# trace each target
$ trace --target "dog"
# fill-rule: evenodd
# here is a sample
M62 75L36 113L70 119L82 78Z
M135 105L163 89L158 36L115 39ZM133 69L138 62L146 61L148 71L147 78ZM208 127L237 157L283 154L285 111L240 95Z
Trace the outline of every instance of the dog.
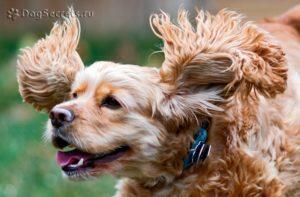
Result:
M25 102L32 104L35 109L49 114L45 136L59 149L56 158L64 176L72 180L81 180L98 177L104 174L110 174L122 178L118 183L116 196L290 196L300 196L300 55L300 5L278 17L270 19L264 19L257 23L243 21L243 15L225 9L220 11L215 15L202 11L197 11L194 26L190 23L187 10L179 10L177 23L172 22L169 15L163 11L150 17L150 25L155 35L163 41L162 51L165 58L160 68L126 65L105 61L96 62L86 68L76 50L80 37L80 23L71 8L71 15L62 22L56 22L49 35L37 42L33 47L22 50L17 63L17 75L20 93Z

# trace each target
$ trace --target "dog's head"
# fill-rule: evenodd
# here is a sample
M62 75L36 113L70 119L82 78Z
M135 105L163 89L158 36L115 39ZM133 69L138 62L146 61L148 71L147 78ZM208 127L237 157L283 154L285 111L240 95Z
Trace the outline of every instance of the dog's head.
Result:
M182 172L183 161L193 140L194 131L203 124L212 122L216 114L226 116L224 110L227 101L234 96L243 99L253 92L271 97L285 89L286 71L283 54L280 48L274 44L267 34L253 25L240 23L241 16L229 11L221 11L215 16L199 12L196 18L197 26L193 27L188 21L186 11L179 12L178 27L171 22L169 16L164 13L151 16L151 26L157 36L164 40L165 61L160 69L118 64L111 62L97 62L83 69L82 63L75 50L77 45L79 32L78 20L73 16L62 24L57 24L46 39L38 42L33 48L24 52L18 64L18 74L21 94L26 101L33 104L37 109L44 109L49 112L50 117L46 134L57 148L64 149L57 153L57 161L66 176L72 179L79 179L99 176L104 173L108 173L141 179L171 179ZM54 52L58 51L57 58L53 57Z

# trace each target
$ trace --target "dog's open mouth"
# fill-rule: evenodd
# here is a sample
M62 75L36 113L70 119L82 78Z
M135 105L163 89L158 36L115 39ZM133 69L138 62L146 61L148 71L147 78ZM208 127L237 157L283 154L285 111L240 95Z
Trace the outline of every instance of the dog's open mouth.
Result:
M109 152L93 154L82 151L77 148L72 147L70 151L70 147L69 149L70 144L64 140L58 137L56 137L52 140L56 147L57 147L63 150L57 152L56 159L58 164L65 173L79 172L83 172L87 170L93 169L93 168L102 164L108 163L116 160L122 156L129 150L129 146L125 145L124 146L120 146Z

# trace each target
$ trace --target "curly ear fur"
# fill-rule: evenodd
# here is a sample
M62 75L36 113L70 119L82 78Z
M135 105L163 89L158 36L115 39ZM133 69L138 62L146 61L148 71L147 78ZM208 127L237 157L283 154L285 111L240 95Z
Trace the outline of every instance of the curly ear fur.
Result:
M75 78L75 74L80 70L84 68L84 65L76 50L79 41L80 33L80 24L72 9L70 9L70 16L64 20L61 24L56 22L49 35L45 39L41 39L31 48L26 48L22 50L22 53L19 57L17 63L17 75L19 86L19 90L21 95L26 102L31 104L38 110L44 110L48 111L55 105L63 101L68 97L72 82Z
M274 97L275 95L284 91L286 87L287 71L286 64L283 52L279 46L275 44L268 34L251 23L241 24L242 16L232 11L222 10L214 16L199 10L196 19L196 27L192 26L188 19L188 12L180 9L178 17L178 25L172 23L169 16L163 12L160 14L153 14L150 20L152 29L157 36L163 40L164 44L163 51L165 55L165 60L162 65L160 72L162 83L167 84L173 93L177 94L182 92L188 86L199 86L205 84L223 84L224 90L237 91L244 95L248 95L253 89L268 97Z

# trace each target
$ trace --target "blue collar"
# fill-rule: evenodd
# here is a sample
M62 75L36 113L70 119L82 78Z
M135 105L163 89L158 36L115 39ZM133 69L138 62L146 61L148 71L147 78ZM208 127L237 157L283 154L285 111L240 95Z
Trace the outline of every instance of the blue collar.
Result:
M196 163L197 165L205 160L209 155L211 147L211 145L206 144L206 143L208 136L207 130L203 128L200 128L196 135L194 137L195 140L190 149L188 155L184 160L184 169L188 169L191 166Z

